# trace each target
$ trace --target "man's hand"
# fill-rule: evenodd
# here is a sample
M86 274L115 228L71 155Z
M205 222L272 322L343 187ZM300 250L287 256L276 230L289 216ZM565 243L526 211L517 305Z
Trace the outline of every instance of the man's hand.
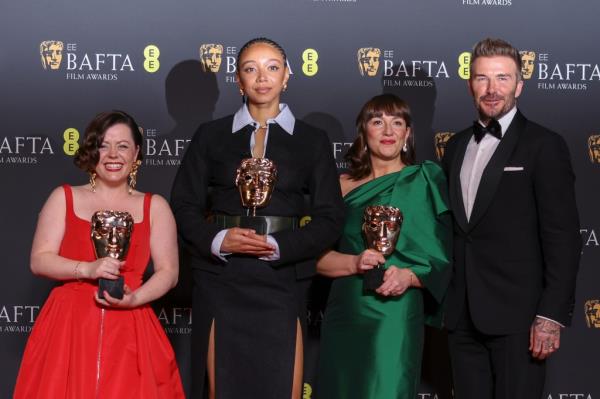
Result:
M529 349L531 352L533 357L540 360L544 360L557 350L560 346L560 332L561 326L557 323L537 316L530 329L530 344Z

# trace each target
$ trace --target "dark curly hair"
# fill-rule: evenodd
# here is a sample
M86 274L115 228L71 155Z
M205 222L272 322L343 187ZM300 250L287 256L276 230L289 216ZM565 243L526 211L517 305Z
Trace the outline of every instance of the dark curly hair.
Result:
M407 103L398 97L392 94L383 94L374 97L367 102L362 108L356 120L356 126L358 135L346 154L344 158L349 164L348 174L352 180L358 180L371 174L372 170L369 151L367 145L367 124L372 118L379 117L386 115L401 117L405 122L407 127L411 127L412 123L411 113ZM400 157L403 163L407 165L411 165L415 163L415 149L414 132L411 132L406 142L407 148L406 152L402 151Z
M87 172L94 172L99 159L99 149L103 141L106 131L111 127L117 124L125 124L130 128L135 145L139 147L137 160L142 160L143 137L139 127L132 116L122 111L116 110L103 112L95 116L86 128L83 140L74 157L74 162L77 167Z

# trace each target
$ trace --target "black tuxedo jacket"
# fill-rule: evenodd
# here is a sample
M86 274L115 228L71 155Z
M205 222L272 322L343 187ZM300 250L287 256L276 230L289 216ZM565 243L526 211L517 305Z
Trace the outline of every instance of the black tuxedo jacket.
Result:
M567 147L564 138L527 119L518 111L483 173L469 221L466 216L461 189L460 172L467 145L473 133L471 128L459 132L449 140L442 163L449 180L450 202L454 217L454 273L447 296L446 325L450 330L454 329L467 301L474 326L485 334L507 334L527 331L538 314L566 325L570 324L574 303L575 283L581 249L581 241L574 189L574 176Z
M298 279L312 276L315 272L315 258L335 243L341 233L344 211L337 171L330 143L325 132L296 120L293 135L288 134L277 124L270 124L265 157L273 160L278 170L278 177L272 197L267 207L257 210L257 215L300 217L310 215L313 220L303 228L293 231L283 231L272 234L279 246L281 259L268 263L275 268L294 264ZM246 209L241 206L240 196L235 184L236 171L242 159L250 157L250 139L253 128L248 126L232 134L233 115L204 124L198 129L189 145L175 179L171 195L171 204L176 220L180 237L185 249L191 256L192 268L219 273L226 264L211 254L212 241L221 228L205 220L209 214L246 215ZM308 207L304 196L310 197Z

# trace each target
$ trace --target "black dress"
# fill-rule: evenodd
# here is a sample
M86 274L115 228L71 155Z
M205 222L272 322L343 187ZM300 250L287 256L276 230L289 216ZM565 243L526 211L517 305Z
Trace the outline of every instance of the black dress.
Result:
M303 228L272 233L280 249L280 260L264 261L251 256L231 255L225 262L211 254L211 243L221 228L206 221L208 214L244 215L246 210L242 207L237 189L234 184L236 170L242 159L250 157L250 138L254 129L250 125L232 134L233 115L201 126L193 137L174 182L171 199L180 237L189 256L194 278L192 365L192 398L202 398L206 391L206 370L208 342L211 325L214 320L216 397L220 399L263 398L281 399L290 397L292 388L297 319L304 325L306 313L305 297L310 279L315 273L315 258L336 241L341 231L343 220L343 209L337 172L329 140L324 132L296 119L292 136L275 123L270 125L265 157L274 161L278 170L278 177L272 197L267 207L257 210L257 215L299 217L310 214L312 221ZM310 199L307 208L306 194Z

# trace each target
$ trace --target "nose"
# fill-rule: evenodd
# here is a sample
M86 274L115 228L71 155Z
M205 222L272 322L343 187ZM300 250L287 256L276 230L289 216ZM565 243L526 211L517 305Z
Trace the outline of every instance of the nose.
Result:
M393 131L392 124L387 122L384 122L384 129L383 134L387 136L389 136L393 135Z
M117 231L116 227L112 227L109 232L109 242L114 245L118 243L117 235Z
M379 232L378 230L379 236L379 237L383 238L387 237L387 227L385 223L380 223L379 228Z
M487 93L491 94L495 93L497 88L497 84L495 80L493 79L488 80Z

